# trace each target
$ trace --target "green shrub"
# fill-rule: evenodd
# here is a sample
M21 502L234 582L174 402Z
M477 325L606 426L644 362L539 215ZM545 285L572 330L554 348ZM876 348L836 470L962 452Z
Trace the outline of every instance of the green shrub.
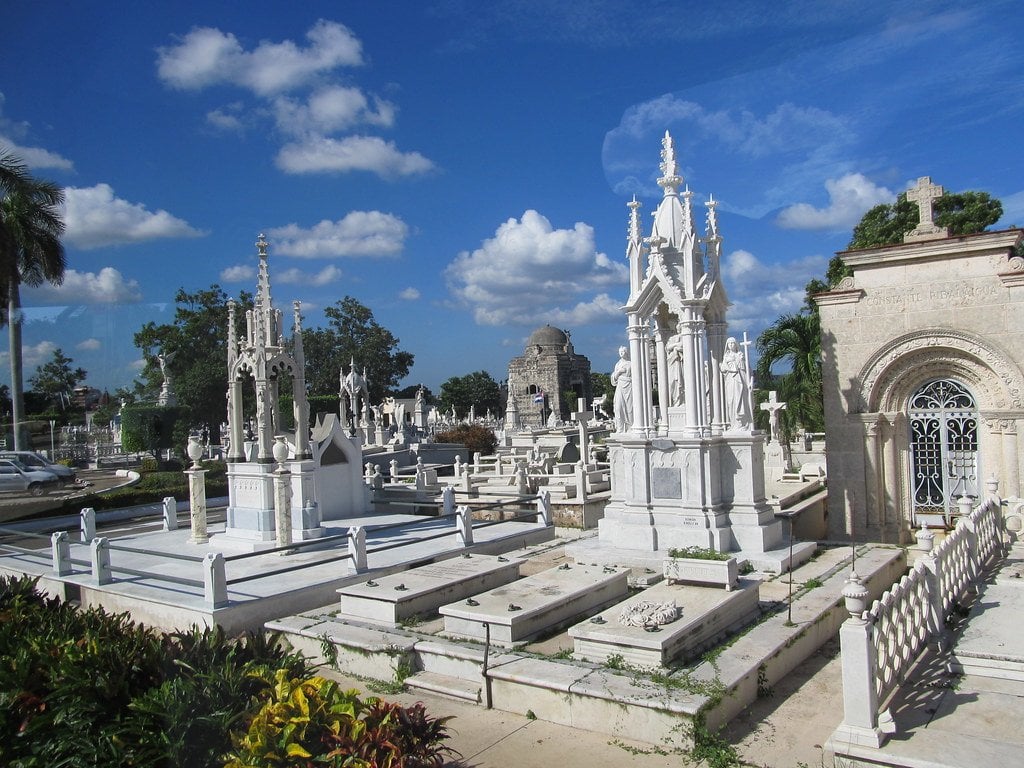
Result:
M361 700L356 690L343 691L336 682L316 676L301 680L289 677L283 669L275 673L268 699L251 720L244 734L235 738L235 748L229 756L226 768L270 768L285 765L305 768L319 765L371 768L398 766L409 768L441 768L446 756L458 754L444 744L448 737L447 718L431 718L420 703L407 707L373 698Z
M264 700L275 670L300 678L310 671L304 659L279 649L276 637L251 634L239 639L226 638L220 629L199 629L165 635L131 622L126 614L111 615L100 609L83 610L37 593L32 579L0 579L0 718L0 765L40 768L53 766L156 767L219 765L231 746L231 730Z

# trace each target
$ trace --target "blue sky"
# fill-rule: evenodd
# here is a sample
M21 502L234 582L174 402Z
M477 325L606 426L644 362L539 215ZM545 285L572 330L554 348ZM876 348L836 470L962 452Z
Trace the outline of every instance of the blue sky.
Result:
M546 322L566 329L596 370L610 370L624 334L626 203L636 193L646 222L657 204L660 137L669 129L694 200L718 199L731 333L755 335L780 314L799 309L806 280L822 274L833 252L843 249L860 214L926 175L951 191L986 190L1004 201L1003 226L1024 224L1024 46L1020 33L1024 7L1015 2L695 2L383 1L377 2L124 3L64 2L8 4L0 53L0 144L22 156L36 174L65 185L68 271L62 287L24 290L26 377L59 346L89 373L87 383L112 390L137 376L141 355L131 336L147 319L167 322L176 290L196 291L217 283L231 294L254 289L257 234L270 240L272 290L279 308L301 299L307 325L320 325L323 308L349 294L368 306L417 361L405 384L424 383L436 392L445 378L484 369L500 380L532 330ZM0 382L8 379L6 333L0 343Z

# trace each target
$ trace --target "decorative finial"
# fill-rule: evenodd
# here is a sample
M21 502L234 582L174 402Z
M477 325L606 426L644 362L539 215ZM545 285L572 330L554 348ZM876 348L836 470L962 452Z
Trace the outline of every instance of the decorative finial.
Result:
M707 224L707 239L718 238L718 231L717 210L718 201L714 200L713 195L709 193L709 198L705 205L708 209L706 218Z
M642 205L634 195L632 201L626 204L630 211L630 220L628 232L630 240L640 240L642 236L641 233L641 226L639 210Z
M268 244L263 233L260 233L256 242L256 245L258 249L258 255L262 258L267 257L267 252Z
M663 148L661 154L662 162L660 166L663 176L658 179L659 186L663 187L666 195L675 193L684 180L679 174L672 137L667 130L663 139Z

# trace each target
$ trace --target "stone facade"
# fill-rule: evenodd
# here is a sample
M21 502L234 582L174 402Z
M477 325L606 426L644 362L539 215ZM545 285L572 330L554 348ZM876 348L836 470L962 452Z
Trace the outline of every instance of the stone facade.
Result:
M854 273L833 290L813 297L820 309L829 488L829 538L907 542L913 527L950 524L959 496L982 497L985 477L995 475L1008 496L1018 495L1021 472L1020 433L1024 423L1024 260L1013 254L1024 233L1018 229L951 237L934 226L931 232L912 231L903 244L839 253Z
M552 411L561 421L568 421L577 405L577 398L584 398L588 404L591 400L591 365L588 358L575 352L568 332L546 325L533 332L526 343L524 354L510 360L508 371L508 398L514 402L520 425L530 427L542 426ZM569 399L564 396L567 391L575 391L575 396ZM539 395L543 395L542 402L536 402Z

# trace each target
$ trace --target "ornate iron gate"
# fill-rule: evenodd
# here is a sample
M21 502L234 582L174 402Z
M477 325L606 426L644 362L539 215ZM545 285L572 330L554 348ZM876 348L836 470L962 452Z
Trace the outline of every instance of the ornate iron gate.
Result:
M914 515L941 514L947 520L956 510L956 501L962 496L978 498L978 416L974 397L961 383L949 379L931 381L916 392L909 404Z

